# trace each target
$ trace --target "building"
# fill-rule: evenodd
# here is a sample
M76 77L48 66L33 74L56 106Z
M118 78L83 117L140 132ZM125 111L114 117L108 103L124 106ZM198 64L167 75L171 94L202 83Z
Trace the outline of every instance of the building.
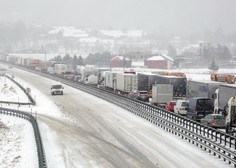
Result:
M131 65L130 59L126 58L123 56L117 56L113 57L110 61L110 67L113 67L111 68L116 67L130 67Z
M167 56L161 55L156 55L158 56L153 56L149 58L146 60L145 61L145 65L147 68L158 69L171 69L173 68L173 64L174 60L171 58Z

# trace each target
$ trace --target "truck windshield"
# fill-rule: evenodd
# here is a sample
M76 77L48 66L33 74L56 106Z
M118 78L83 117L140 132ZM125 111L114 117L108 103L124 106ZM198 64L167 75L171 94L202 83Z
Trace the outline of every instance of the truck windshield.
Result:
M62 85L54 85L53 84L52 89L61 89L62 87Z

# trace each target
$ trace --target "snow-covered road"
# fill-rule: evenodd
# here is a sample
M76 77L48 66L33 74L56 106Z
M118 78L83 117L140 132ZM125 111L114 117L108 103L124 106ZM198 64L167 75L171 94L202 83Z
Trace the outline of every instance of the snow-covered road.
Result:
M32 90L32 95L36 98L37 106L32 109L36 110L48 164L49 168L72 168L83 167L87 168L94 167L102 167L106 168L117 167L149 167L168 167L194 168L211 167L220 168L233 167L183 140L159 128L143 119L136 116L123 109L98 98L65 85L64 96L50 96L50 88L51 80L13 68L14 69L8 69L8 73L13 74Z

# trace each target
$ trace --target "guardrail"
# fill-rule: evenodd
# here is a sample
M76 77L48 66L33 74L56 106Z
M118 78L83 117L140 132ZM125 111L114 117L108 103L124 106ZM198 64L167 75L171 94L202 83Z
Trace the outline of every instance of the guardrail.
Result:
M176 114L149 104L136 100L108 91L89 85L68 80L69 79L62 78L30 69L18 66L18 68L35 73L42 76L61 82L70 86L106 100L123 108L129 111L138 116L143 118L167 131L180 137L185 140L222 159L230 164L233 164L236 168L236 137L230 135L223 132L207 126L203 125L199 123Z
M38 162L39 168L47 168L46 160L44 152L43 143L42 145L41 137L38 126L37 120L30 114L26 112L5 108L0 107L0 114L8 115L24 119L29 121L31 124L33 128L34 132L35 139L37 148Z
M10 104L25 105L36 105L36 102L35 101L30 94L30 93L27 92L26 89L15 80L7 75L4 76L6 77L14 83L25 93L28 98L30 102L19 102L5 101L0 101L0 104Z

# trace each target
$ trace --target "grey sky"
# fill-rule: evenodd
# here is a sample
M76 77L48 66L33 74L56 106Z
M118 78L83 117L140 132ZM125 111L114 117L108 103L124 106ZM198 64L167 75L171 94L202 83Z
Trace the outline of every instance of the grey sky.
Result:
M61 26L74 26L78 28L94 28L133 29L158 30L161 28L169 32L191 32L209 30L214 30L217 28L222 28L224 32L232 32L236 31L236 0L0 0L0 22L21 20L27 23L31 23Z

